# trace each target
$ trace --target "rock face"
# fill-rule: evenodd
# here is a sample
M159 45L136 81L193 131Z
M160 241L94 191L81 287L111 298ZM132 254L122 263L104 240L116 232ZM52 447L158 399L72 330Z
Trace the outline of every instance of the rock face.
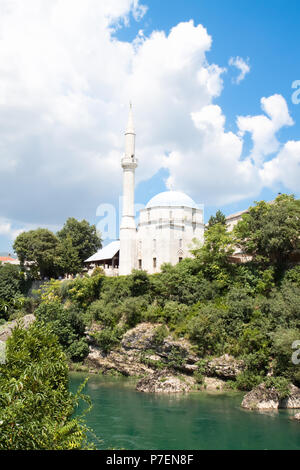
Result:
M135 389L141 392L152 393L163 393L167 394L180 393L185 393L191 391L195 386L195 381L193 378L184 376L170 374L170 371L164 370L159 372L155 372L152 376L145 377L140 380Z
M300 389L291 384L289 388L290 394L289 396L281 400L279 394L274 388L267 389L264 384L261 384L245 395L242 403L242 407L249 409L266 410L272 410L282 408L296 409L300 408Z
M169 335L158 342L156 338L156 333L161 324L141 323L134 328L126 332L119 346L108 354L104 354L93 341L93 331L89 331L90 347L90 352L85 362L91 372L96 372L100 370L103 374L118 373L127 376L135 376L142 377L137 386L137 390L144 392L157 393L176 393L187 392L196 387L196 380L193 376L194 372L199 370L198 362L200 359L193 351L191 344L185 339L176 340ZM202 390L211 391L223 391L226 387L226 380L235 378L244 369L244 364L228 355L224 355L207 363L204 372L205 377Z
M237 375L243 371L245 367L243 361L235 359L236 358L226 354L222 356L214 359L207 363L206 372L207 376L214 377L218 377L226 380L232 379L236 379Z
M103 374L114 372L119 373L125 376L141 376L147 374L152 374L153 370L140 362L140 356L133 352L125 352L120 347L120 351L113 351L106 355L101 352L97 347L90 346L90 352L85 362L88 367L90 372L96 372L101 370Z
M204 391L212 392L223 391L226 387L226 381L216 378L210 377L206 377L205 376L203 385L201 386L201 390L206 390Z
M35 317L32 313L23 317L19 320L14 320L5 324L1 327L0 328L0 341L6 341L12 334L13 329L19 324L24 328L26 329L35 321Z
M104 374L114 371L126 376L134 376L153 375L157 369L166 366L172 362L173 366L178 370L191 375L197 368L196 364L198 357L191 352L191 347L188 341L182 340L176 341L169 337L165 338L160 344L155 344L155 334L160 324L142 323L136 327L126 332L117 350L113 350L109 354L105 354L93 344L90 345L90 352L85 362L89 367L91 372L101 370Z

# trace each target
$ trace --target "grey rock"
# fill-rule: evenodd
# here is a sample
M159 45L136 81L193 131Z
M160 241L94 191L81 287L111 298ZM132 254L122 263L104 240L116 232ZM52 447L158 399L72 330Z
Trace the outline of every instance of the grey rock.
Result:
M281 408L288 409L296 409L300 408L300 389L290 383L289 390L289 396L281 400L279 393L273 388L266 388L265 384L261 384L246 394L242 402L242 407L245 408L255 410L272 410Z
M0 341L1 341L5 342L12 334L14 328L18 325L19 325L25 329L29 328L30 325L34 322L36 318L33 314L29 314L17 320L14 320L10 322L8 322L0 327Z

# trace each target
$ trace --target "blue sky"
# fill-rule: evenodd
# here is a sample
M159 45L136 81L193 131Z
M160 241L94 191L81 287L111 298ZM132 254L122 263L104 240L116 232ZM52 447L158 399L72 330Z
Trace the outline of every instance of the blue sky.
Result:
M56 231L70 215L97 224L102 220L95 212L101 204L111 204L117 208L122 186L120 162L123 150L123 132L126 123L129 99L133 99L137 137L137 155L140 161L137 171L136 201L144 205L153 196L167 187L185 191L199 203L204 204L206 220L219 208L226 214L245 209L255 200L272 200L279 191L299 195L300 161L300 104L292 103L292 83L300 78L299 46L300 42L299 19L300 5L298 0L208 0L137 0L72 1L72 9L68 0L48 3L40 0L17 1L9 10L7 0L0 0L2 11L0 25L4 46L0 52L0 170L2 184L0 190L0 251L11 251L13 239L21 231L44 225ZM237 84L241 70L233 65L238 57L250 69Z

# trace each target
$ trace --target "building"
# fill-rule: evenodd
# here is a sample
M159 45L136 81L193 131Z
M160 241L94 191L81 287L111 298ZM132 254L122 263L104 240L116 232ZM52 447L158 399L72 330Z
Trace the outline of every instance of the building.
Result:
M85 260L90 270L99 265L103 267L107 275L129 275L133 269L144 269L150 274L159 272L162 264L167 263L176 264L185 258L191 256L190 251L194 238L203 243L204 237L204 223L203 210L187 195L181 192L173 191L162 192L151 199L144 209L140 211L138 227L136 225L134 207L135 185L135 172L138 166L138 161L135 154L135 140L136 136L134 128L132 106L130 105L129 119L125 135L125 154L121 161L121 166L123 170L123 199L122 216L120 228L120 240L112 242L90 258Z
M8 264L19 265L20 263L18 259L14 258L13 258L9 255L7 256L0 256L0 264Z

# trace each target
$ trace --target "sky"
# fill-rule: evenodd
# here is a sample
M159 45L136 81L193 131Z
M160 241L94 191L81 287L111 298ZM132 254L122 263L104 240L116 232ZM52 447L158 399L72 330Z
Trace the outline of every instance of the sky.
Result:
M23 231L43 226L57 232L68 217L85 218L110 238L118 238L118 224L111 221L118 213L122 187L122 174L120 162L124 152L124 136L130 100L133 104L136 133L136 153L139 163L136 173L136 208L141 207L159 192L171 189L185 192L205 208L205 221L220 208L227 215L247 208L257 200L272 200L279 192L300 195L300 66L299 55L300 33L299 23L300 5L298 0L131 0L7 0L0 0L0 252L11 251L15 237Z

